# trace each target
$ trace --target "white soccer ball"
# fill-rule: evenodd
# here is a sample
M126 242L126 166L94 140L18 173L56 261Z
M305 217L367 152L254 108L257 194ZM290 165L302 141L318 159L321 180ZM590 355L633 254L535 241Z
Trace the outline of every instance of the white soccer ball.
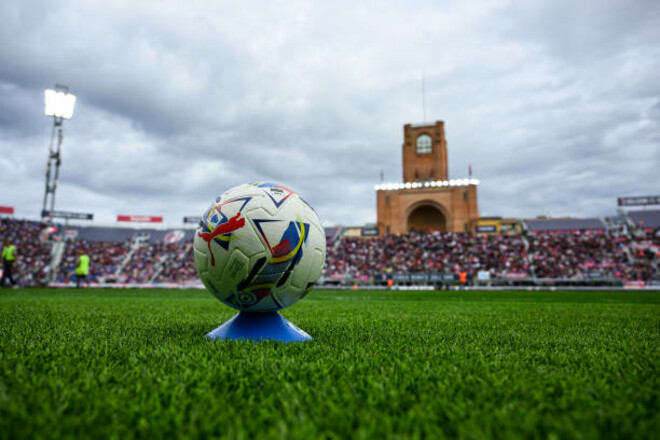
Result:
M256 312L276 311L289 306L306 296L321 275L326 255L325 235L317 214L297 193L281 185L270 183L254 183L237 186L220 195L204 213L196 230L193 247L195 265L199 276L205 287L224 303L241 311Z

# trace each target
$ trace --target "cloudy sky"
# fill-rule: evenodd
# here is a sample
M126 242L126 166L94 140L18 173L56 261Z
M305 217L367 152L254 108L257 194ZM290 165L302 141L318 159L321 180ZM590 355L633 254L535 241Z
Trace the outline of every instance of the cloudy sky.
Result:
M395 1L152 1L60 1L2 0L0 8L0 205L14 206L18 217L36 218L41 208L52 120L43 115L43 90L57 83L67 85L78 98L74 117L66 123L56 209L94 212L99 222L111 223L116 214L164 215L168 225L179 225L182 215L199 215L216 195L235 185L252 181L277 181L297 189L316 208L325 224L362 224L376 221L374 186L382 169L387 182L400 182L403 124L445 120L452 178L467 177L469 164L479 181L480 214L526 217L540 215L605 216L615 212L617 196L660 194L660 2L655 0ZM422 111L421 75L425 75L426 118Z

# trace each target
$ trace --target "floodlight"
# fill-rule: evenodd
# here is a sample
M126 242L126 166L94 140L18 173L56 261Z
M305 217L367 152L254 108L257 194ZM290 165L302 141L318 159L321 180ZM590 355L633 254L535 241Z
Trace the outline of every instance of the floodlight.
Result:
M46 89L45 92L45 116L52 116L66 119L70 119L73 114L76 98L73 94L63 92L50 89Z
M55 195L58 183L61 160L60 150L63 139L63 120L72 118L76 99L75 95L69 93L69 89L67 86L56 84L54 88L45 90L44 94L45 100L45 107L44 112L46 116L53 116L53 125L48 153L48 159L46 169L46 179L42 213L42 219L46 211L54 212ZM47 210L49 195L50 197L50 209ZM50 174L52 169L54 169L54 174Z

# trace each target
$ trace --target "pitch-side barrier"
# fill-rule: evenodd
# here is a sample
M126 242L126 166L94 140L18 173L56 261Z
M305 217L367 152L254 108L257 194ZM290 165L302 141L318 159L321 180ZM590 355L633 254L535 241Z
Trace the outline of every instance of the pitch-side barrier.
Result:
M660 285L589 286L449 286L443 289L433 285L395 285L390 287L377 285L322 285L315 287L315 290L364 291L437 291L443 290L454 291L462 290L467 291L660 291ZM187 283L183 284L171 283L92 283L84 287L105 289L190 289L205 290L204 284L200 283ZM75 288L75 283L50 283L47 287L62 288Z
M348 290L381 291L385 291L389 290L394 291L467 291L660 291L660 285L653 285L641 287L637 286L489 286L450 286L443 289L436 286L429 285L409 286L394 286L390 287L384 286L362 285L354 286L332 285L326 286L318 286L314 289L325 290L339 290L344 291Z
M201 282L197 283L181 283L183 284L175 283L95 283L83 284L82 287L87 288L112 289L197 289L204 290L205 288ZM47 287L60 288L76 288L75 283L66 283L56 282L54 283L49 283Z

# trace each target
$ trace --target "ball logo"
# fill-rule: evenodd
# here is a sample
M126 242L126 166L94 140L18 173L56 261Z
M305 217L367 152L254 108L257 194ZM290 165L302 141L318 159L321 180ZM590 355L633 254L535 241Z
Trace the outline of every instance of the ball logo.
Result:
M245 226L245 220L241 212L250 199L248 197L228 201L215 206L210 209L205 216L206 220L203 225L206 230L198 232L198 236L204 240L207 244L211 260L211 265L215 267L215 260L213 252L211 252L211 241L214 240L226 250L228 247L228 242L232 237L232 233ZM222 212L222 207L231 204L243 202L235 215L229 218Z

